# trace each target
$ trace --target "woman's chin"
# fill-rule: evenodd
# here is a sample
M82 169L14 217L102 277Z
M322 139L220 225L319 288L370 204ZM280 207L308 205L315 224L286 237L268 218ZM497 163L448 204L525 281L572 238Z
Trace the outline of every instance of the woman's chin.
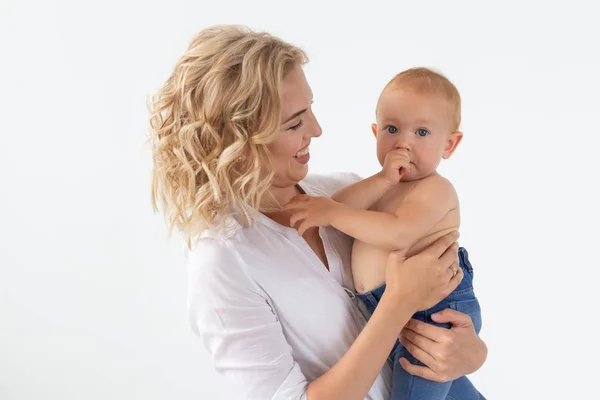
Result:
M304 164L299 168L295 169L293 175L295 179L297 182L301 181L307 176L308 172L308 164Z
M294 163L296 164L291 167L289 173L288 177L289 175L290 180L294 181L295 183L296 184L301 181L307 176L308 172L308 164Z
M291 165L285 172L281 173L276 172L273 184L277 187L281 188L294 186L304 179L308 173L308 165L295 163L295 165Z

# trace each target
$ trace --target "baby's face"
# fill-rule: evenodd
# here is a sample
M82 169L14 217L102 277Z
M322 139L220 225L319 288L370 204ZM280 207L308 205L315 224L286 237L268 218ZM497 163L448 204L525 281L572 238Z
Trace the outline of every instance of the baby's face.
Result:
M402 177L402 181L409 181L423 178L434 172L438 166L442 158L449 158L463 135L459 132L453 132L451 109L446 100L440 96L429 94L423 94L405 90L388 88L382 95L379 102L377 113L377 153L380 164L383 165L387 153L396 149L405 149L409 154L411 165L411 171Z

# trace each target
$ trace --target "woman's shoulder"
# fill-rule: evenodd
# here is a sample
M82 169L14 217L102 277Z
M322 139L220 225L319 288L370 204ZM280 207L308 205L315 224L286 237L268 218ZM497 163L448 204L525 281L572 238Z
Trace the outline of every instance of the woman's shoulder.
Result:
M212 290L221 285L235 285L243 281L247 283L248 279L247 275L244 270L244 263L230 240L217 237L204 236L194 241L190 249L186 249L186 261L191 285L197 289L206 290Z
M252 227L244 228L233 220L226 228L220 231L207 231L193 241L190 248L186 249L186 260L189 276L192 280L192 284L207 290L213 290L219 285L235 286L239 289L251 287L255 290L255 285L251 266L261 253L259 249L268 245L268 243L261 243L262 236L261 232L257 232L258 227Z
M338 173L320 174L316 174L312 173L307 175L300 183L303 188L307 188L316 195L331 196L339 190L345 187L360 181L362 178L358 175L354 173L342 172L336 172Z

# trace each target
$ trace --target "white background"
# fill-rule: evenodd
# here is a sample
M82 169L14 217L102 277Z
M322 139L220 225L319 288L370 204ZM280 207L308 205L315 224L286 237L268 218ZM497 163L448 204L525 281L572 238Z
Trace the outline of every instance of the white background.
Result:
M366 176L378 170L370 127L379 90L395 73L412 66L428 66L440 69L458 86L463 98L464 140L452 159L443 164L440 171L454 182L462 202L461 244L469 249L476 271L476 288L485 314L482 335L490 349L486 365L471 377L488 399L569 399L597 398L597 302L598 183L600 64L598 13L575 1L557 3L507 2L363 2L361 7L331 2L105 1L0 1L0 399L236 399L224 380L212 370L208 354L192 334L186 318L186 274L181 243L177 237L169 240L161 217L152 213L149 194L150 156L147 140L146 96L161 85L197 30L218 23L240 23L266 30L304 48L311 59L305 70L315 95L314 107L325 134L311 145L312 172L353 171Z

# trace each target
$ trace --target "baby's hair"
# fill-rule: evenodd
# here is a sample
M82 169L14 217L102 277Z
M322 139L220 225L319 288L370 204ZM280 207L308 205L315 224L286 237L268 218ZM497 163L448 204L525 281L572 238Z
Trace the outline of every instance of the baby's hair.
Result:
M461 122L461 98L457 89L453 83L441 73L425 67L416 67L404 71L398 74L390 80L382 92L391 89L411 90L418 93L439 95L443 97L449 104L454 124L453 130L458 130Z

